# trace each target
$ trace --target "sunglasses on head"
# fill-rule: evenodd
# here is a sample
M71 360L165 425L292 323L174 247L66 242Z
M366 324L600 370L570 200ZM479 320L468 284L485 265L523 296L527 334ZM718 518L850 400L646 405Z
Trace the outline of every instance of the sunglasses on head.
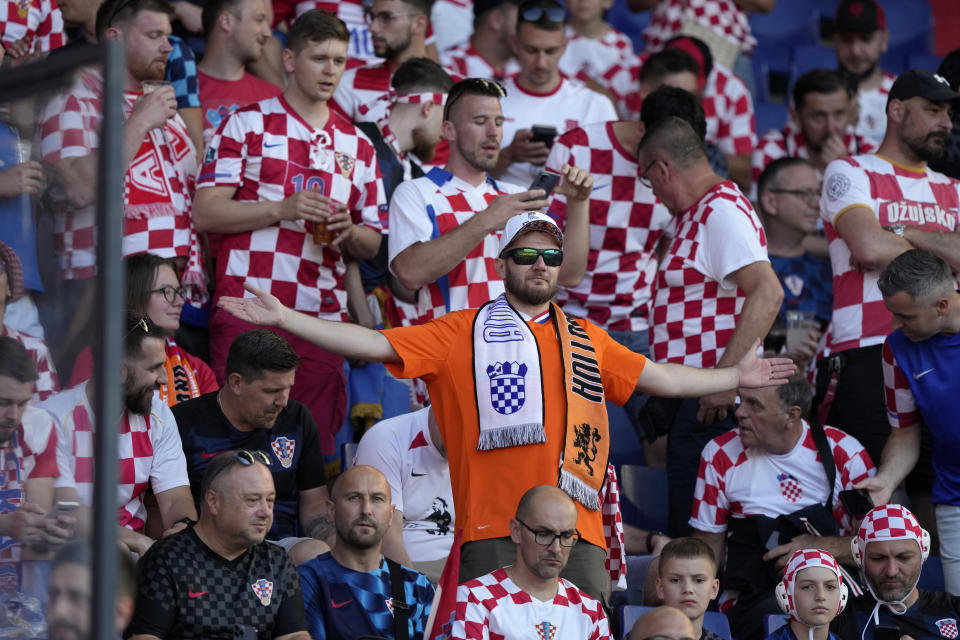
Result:
M556 267L562 265L563 255L563 251L559 249L518 248L506 251L502 255L503 258L511 258L515 264L523 266L533 265L537 260L542 255L545 266Z
M565 9L561 7L530 7L521 9L520 14L523 22L538 22L545 16L548 21L555 23L560 23L564 22L566 15Z

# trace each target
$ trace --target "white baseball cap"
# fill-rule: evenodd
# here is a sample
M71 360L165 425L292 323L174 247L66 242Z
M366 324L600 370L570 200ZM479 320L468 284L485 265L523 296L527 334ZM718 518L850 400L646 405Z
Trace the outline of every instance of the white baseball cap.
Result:
M509 219L502 234L497 254L502 254L515 238L522 234L533 232L543 232L552 235L562 249L563 242L563 233L553 219L547 215L534 211L528 211L514 216Z

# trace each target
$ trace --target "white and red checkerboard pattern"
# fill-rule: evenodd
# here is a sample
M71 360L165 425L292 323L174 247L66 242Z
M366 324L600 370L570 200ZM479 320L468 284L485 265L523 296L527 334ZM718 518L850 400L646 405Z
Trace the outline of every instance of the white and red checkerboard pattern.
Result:
M376 122L384 116L389 102L379 99L389 92L392 75L385 62L351 69L344 72L329 104L352 122ZM369 108L361 114L360 106L366 106Z
M895 428L912 426L918 422L921 418L908 378L901 368L897 365L895 356L887 341L884 341L882 349L882 360L885 396L885 402L889 423Z
M868 542L904 539L914 539L922 548L924 543L924 531L913 514L904 506L897 504L887 504L873 508L862 520L856 535L857 544L862 558Z
M559 173L565 162L592 173L595 187L589 202L590 220L590 247L586 273L580 284L572 288L561 287L558 291L558 301L568 314L589 319L606 330L641 331L648 329L647 319L657 265L656 246L663 232L672 220L669 212L637 178L639 168L633 152L622 147L615 137L612 122L590 124L570 131L557 138L545 167ZM563 227L566 217L566 202L563 196L555 195L549 209Z
M741 51L748 53L752 52L757 40L752 36L746 11L738 6L734 0L662 0L653 10L650 26L642 33L646 43L646 51L653 52L661 50L665 42L680 33L685 14L699 23L723 36L738 46Z
M804 136L796 124L789 122L785 128L781 130L772 129L765 132L761 137L753 153L751 161L752 176L754 184L766 166L773 161L782 157L799 157L809 159L809 153ZM867 140L848 129L843 138L843 144L850 155L867 154L875 150L874 145Z
M789 502L798 502L802 497L802 489L797 479L787 473L777 475L777 479L782 493L785 499Z
M729 155L751 154L757 143L757 136L752 97L745 83L730 70L715 63L704 85L702 103L706 120L706 140L715 143L722 153Z
M450 74L462 78L481 78L500 81L520 71L519 65L514 58L510 58L501 70L495 68L468 42L444 50L439 55L440 63Z
M125 410L118 424L118 465L117 510L118 524L134 530L142 530L146 517L146 508L143 502L143 495L149 485L156 494L179 486L189 486L185 458L176 422L168 406L154 392L150 413L144 416L133 414ZM57 458L61 474L56 487L75 487L83 505L92 506L94 473L93 444L94 415L86 396L87 383L78 386L52 397L42 405L56 417L59 423L59 443Z
M874 89L868 90L861 89L858 94L859 112L858 120L855 128L855 132L871 142L877 147L881 144L886 131L886 105L888 96L896 77L887 71L882 71L882 80L880 86Z
M951 640L954 640L958 635L957 619L950 618L947 618L936 621L936 625L942 636Z
M677 217L675 233L659 268L654 289L650 344L653 359L706 368L715 367L735 329L737 317L746 298L743 292L729 276L740 268L759 261L767 261L766 241L762 226L752 207L734 183L726 181L715 186L688 210Z
M803 422L803 434L792 452L780 457L744 448L738 428L712 439L703 449L694 496L694 502L689 524L697 530L718 533L725 531L730 518L740 518L760 514L770 517L790 513L809 505L826 503L828 497L826 476L809 425ZM840 430L826 426L825 431L838 470L833 490L834 515L843 536L852 533L854 524L837 497L841 490L852 489L854 484L874 475L876 470L868 454L856 439ZM789 501L780 488L777 479L780 475L791 475L802 488L802 498Z
M626 573L624 533L620 501L620 493L616 470L613 464L608 464L605 483L599 497L603 531L607 549L607 554L605 560L605 567L610 577L612 588L626 589Z
M611 637L606 616L599 602L581 591L569 581L558 577L558 593L548 606L534 599L511 580L504 569L499 569L460 585L457 590L456 611L450 636L451 640L479 640L509 637L532 638L545 622L561 629L562 637L588 640L606 640Z
M388 252L390 265L398 254L417 242L429 242L433 237L434 225L428 212L429 207L433 212L436 228L440 236L450 232L475 215L480 215L498 195L521 192L525 189L508 183L488 179L476 187L440 169L434 169L426 176L401 183L392 196L389 215L391 232L388 236ZM424 322L450 311L478 308L504 291L503 284L494 267L494 262L497 257L501 231L490 234L467 254L445 277L449 287L449 310L444 300L442 283L434 282L427 285L418 292L418 322Z
M65 43L64 32L64 25L61 12L55 0L4 0L3 18L0 22L0 29L2 29L2 43L5 49L15 42L27 37L31 51L37 50L47 53Z
M44 340L4 325L0 329L0 334L15 338L29 353L37 368L38 378L34 385L32 400L34 403L44 400L55 392L59 391L59 382L55 366L48 348Z
M611 26L605 34L599 39L588 38L578 35L571 25L566 25L567 44L566 49L559 62L559 69L565 76L585 81L595 79L603 75L614 65L630 65L635 61L636 57L631 40L617 29Z
M828 165L824 177L820 208L832 263L834 302L832 322L832 352L880 344L891 331L891 316L884 305L877 283L879 271L861 271L852 266L850 249L835 227L837 219L852 207L864 207L874 213L881 227L898 224L934 232L950 233L956 231L960 206L960 182L929 169L917 170L895 165L877 155L870 154L835 160Z
M379 178L374 149L369 140L351 124L333 112L323 130L313 129L279 96L239 109L222 124L208 146L208 157L198 177L198 188L231 186L237 188L233 198L239 201L282 201L302 188L318 188L325 196L347 205L356 224L380 230L386 225L381 216L381 207L385 208L385 195ZM242 287L244 281L268 290L285 304L305 313L334 320L347 320L346 293L342 286L345 268L340 252L329 246L316 245L303 220L285 220L256 230L223 236L218 255L216 297L248 295Z
M809 568L819 567L828 569L836 575L838 583L838 587L843 584L843 579L834 556L828 552L818 549L799 549L791 555L785 567L782 580L788 600L788 608L791 615L796 615L795 592L796 577L799 571ZM837 606L842 609L842 603Z

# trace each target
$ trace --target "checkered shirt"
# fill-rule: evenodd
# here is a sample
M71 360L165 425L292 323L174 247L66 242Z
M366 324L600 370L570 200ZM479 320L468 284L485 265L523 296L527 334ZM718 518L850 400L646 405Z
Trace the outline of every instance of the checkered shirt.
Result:
M567 44L566 49L559 62L559 69L565 75L585 82L603 75L614 65L630 65L636 58L631 40L620 31L611 26L603 37L598 39L588 38L578 35L571 25L566 25Z
M255 638L275 638L299 631L306 631L299 583L296 571L282 548L269 542L257 543L234 560L219 557L198 538L193 527L157 541L140 561L136 608L129 630L131 634L184 639L250 637L236 632L249 628Z
M655 52L662 49L665 42L680 33L685 13L703 26L716 32L738 46L744 53L751 53L756 45L756 39L752 36L746 11L741 8L732 0L663 0L653 9L650 25L642 33L646 43L646 51Z
M605 640L611 637L606 616L599 601L587 595L566 579L558 578L558 593L550 602L540 602L518 587L508 576L505 569L501 568L458 586L455 615L449 637L453 640L489 640L509 638L513 640L560 640L564 638L576 638L586 640Z
M390 205L390 227L393 231L388 236L388 257L391 265L398 254L417 242L427 242L448 233L473 216L480 215L498 195L521 192L524 188L490 178L475 187L439 168L435 168L423 177L401 183L394 192ZM450 311L478 308L503 292L503 283L493 267L498 254L501 231L490 234L447 274L437 281L427 285L418 292L418 322L425 322Z
M632 121L640 121L642 99L638 90L638 82L639 72L642 65L641 58L637 57L628 62L616 64L611 67L601 76L595 79L614 94L617 112L620 119Z
M25 481L36 478L56 477L58 473L56 457L57 437L55 426L49 415L42 410L28 405L17 429L8 441L0 446L0 515L14 512L24 501ZM21 545L11 537L0 536L0 577L12 567L15 573L20 557Z
M624 539L624 533L620 501L620 492L614 464L608 464L605 483L599 499L606 549L605 567L610 577L612 589L627 589L626 579L627 566L624 560L626 555Z
M727 181L715 186L676 220L676 231L658 270L652 307L651 352L654 360L672 362L705 368L714 367L722 356L724 348L735 330L736 321L746 297L729 276L737 270L752 263L768 260L765 235L760 221L752 207L734 183Z
M753 153L751 162L753 182L756 183L764 168L773 161L782 157L797 157L809 159L809 151L803 135L795 123L790 122L783 130L772 129L765 132L761 137ZM863 137L854 133L848 128L843 138L843 143L850 155L871 153L875 150L875 146Z
M172 84L177 100L178 109L197 107L201 106L199 95L199 87L196 62L194 54L184 41L176 36L168 36L172 49L168 57L165 75L165 79Z
M559 172L564 162L579 167L593 175L595 187L589 202L590 218L590 248L586 273L580 284L572 288L560 287L557 300L569 314L588 319L608 331L642 331L648 328L647 319L657 265L656 247L663 230L673 221L667 209L657 201L651 190L637 180L639 168L635 157L617 141L613 131L613 121L589 125L566 132L553 145L546 165L548 169ZM564 224L566 216L566 202L564 196L556 195L549 210Z
M385 209L383 185L378 175L376 154L368 138L332 111L323 130L312 129L280 95L239 109L226 119L211 139L197 187L238 187L232 199L247 202L284 200L303 188L319 188L328 198L345 203L352 213L354 222L380 231L384 226L379 209ZM343 287L343 277L346 270L341 253L330 246L316 245L303 220L285 220L259 229L223 236L217 258L217 296L249 296L242 287L245 281L269 291L287 305L299 311L332 320L347 320L347 294Z
M697 530L714 533L725 532L729 518L743 518L755 515L775 516L791 513L807 506L827 503L827 479L809 426L804 420L802 433L792 452L775 456L758 450L744 448L738 427L711 440L703 449L689 524ZM855 484L876 473L873 463L863 446L854 437L827 425L825 431L836 465L837 473L833 489L833 514L842 536L854 532L854 521L846 512L838 496L840 491L852 489Z
M175 419L166 403L161 400L158 393L154 393L150 413L144 416L132 414L125 410L118 426L118 524L133 530L142 530L146 516L146 508L143 503L143 495L149 485L156 494L180 486L189 487L185 457ZM83 505L92 506L94 465L93 454L93 434L94 414L86 397L87 382L51 397L41 405L58 420L59 439L57 459L61 472L56 487L75 487Z
M886 131L886 105L888 96L895 80L896 76L886 71L882 71L882 81L879 87L869 90L860 90L858 97L859 108L860 108L858 121L855 128L855 132L867 139L877 147L881 144Z
M39 43L39 51L48 52L65 44L63 18L55 0L5 0L2 19L0 23L2 45L6 48L13 43L26 37L30 43L31 52Z
M24 346L29 353L36 367L39 376L34 385L32 399L34 403L44 400L52 394L59 391L60 387L56 369L50 352L44 340L4 325L0 329L0 335L5 335L14 338Z
M907 377L903 370L898 366L895 356L889 342L885 340L882 349L882 360L886 408L889 422L893 428L908 427L919 422L922 418Z
M505 78L513 75L520 71L519 65L514 58L510 58L501 70L495 69L474 47L469 41L445 50L439 54L440 64L451 74L463 78L474 77L495 80L502 82Z
M891 316L884 306L877 284L879 271L859 271L851 265L851 251L835 227L836 220L851 207L865 207L873 212L881 226L900 224L925 230L950 233L956 231L960 204L960 182L927 168L917 170L895 165L878 155L870 154L835 160L828 165L824 178L820 207L833 269L833 287L834 295L832 352L838 352L853 348L881 344L891 329Z
M706 120L706 139L715 143L725 155L750 154L757 144L756 126L752 98L744 82L730 70L715 63L704 86L702 104Z
M376 122L386 115L386 107L390 103L379 99L389 92L392 75L384 62L380 63L351 69L344 72L331 100L331 105L352 122ZM372 109L361 114L360 107L373 105Z

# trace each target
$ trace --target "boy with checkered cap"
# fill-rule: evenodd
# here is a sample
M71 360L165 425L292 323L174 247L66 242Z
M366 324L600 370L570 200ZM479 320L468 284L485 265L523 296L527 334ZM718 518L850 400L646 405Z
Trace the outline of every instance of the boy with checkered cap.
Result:
M829 632L829 623L846 607L848 591L835 558L828 552L818 549L800 549L793 553L785 568L783 579L776 588L775 594L781 609L790 616L789 622L768 636L768 640L835 640L836 636Z
M839 637L873 640L877 628L894 627L900 635L915 638L957 638L960 615L960 598L944 592L928 591L917 586L923 564L929 553L930 537L907 508L896 504L888 504L874 508L863 518L857 535L851 542L852 554L869 592L852 599L849 605L832 623L831 628Z

